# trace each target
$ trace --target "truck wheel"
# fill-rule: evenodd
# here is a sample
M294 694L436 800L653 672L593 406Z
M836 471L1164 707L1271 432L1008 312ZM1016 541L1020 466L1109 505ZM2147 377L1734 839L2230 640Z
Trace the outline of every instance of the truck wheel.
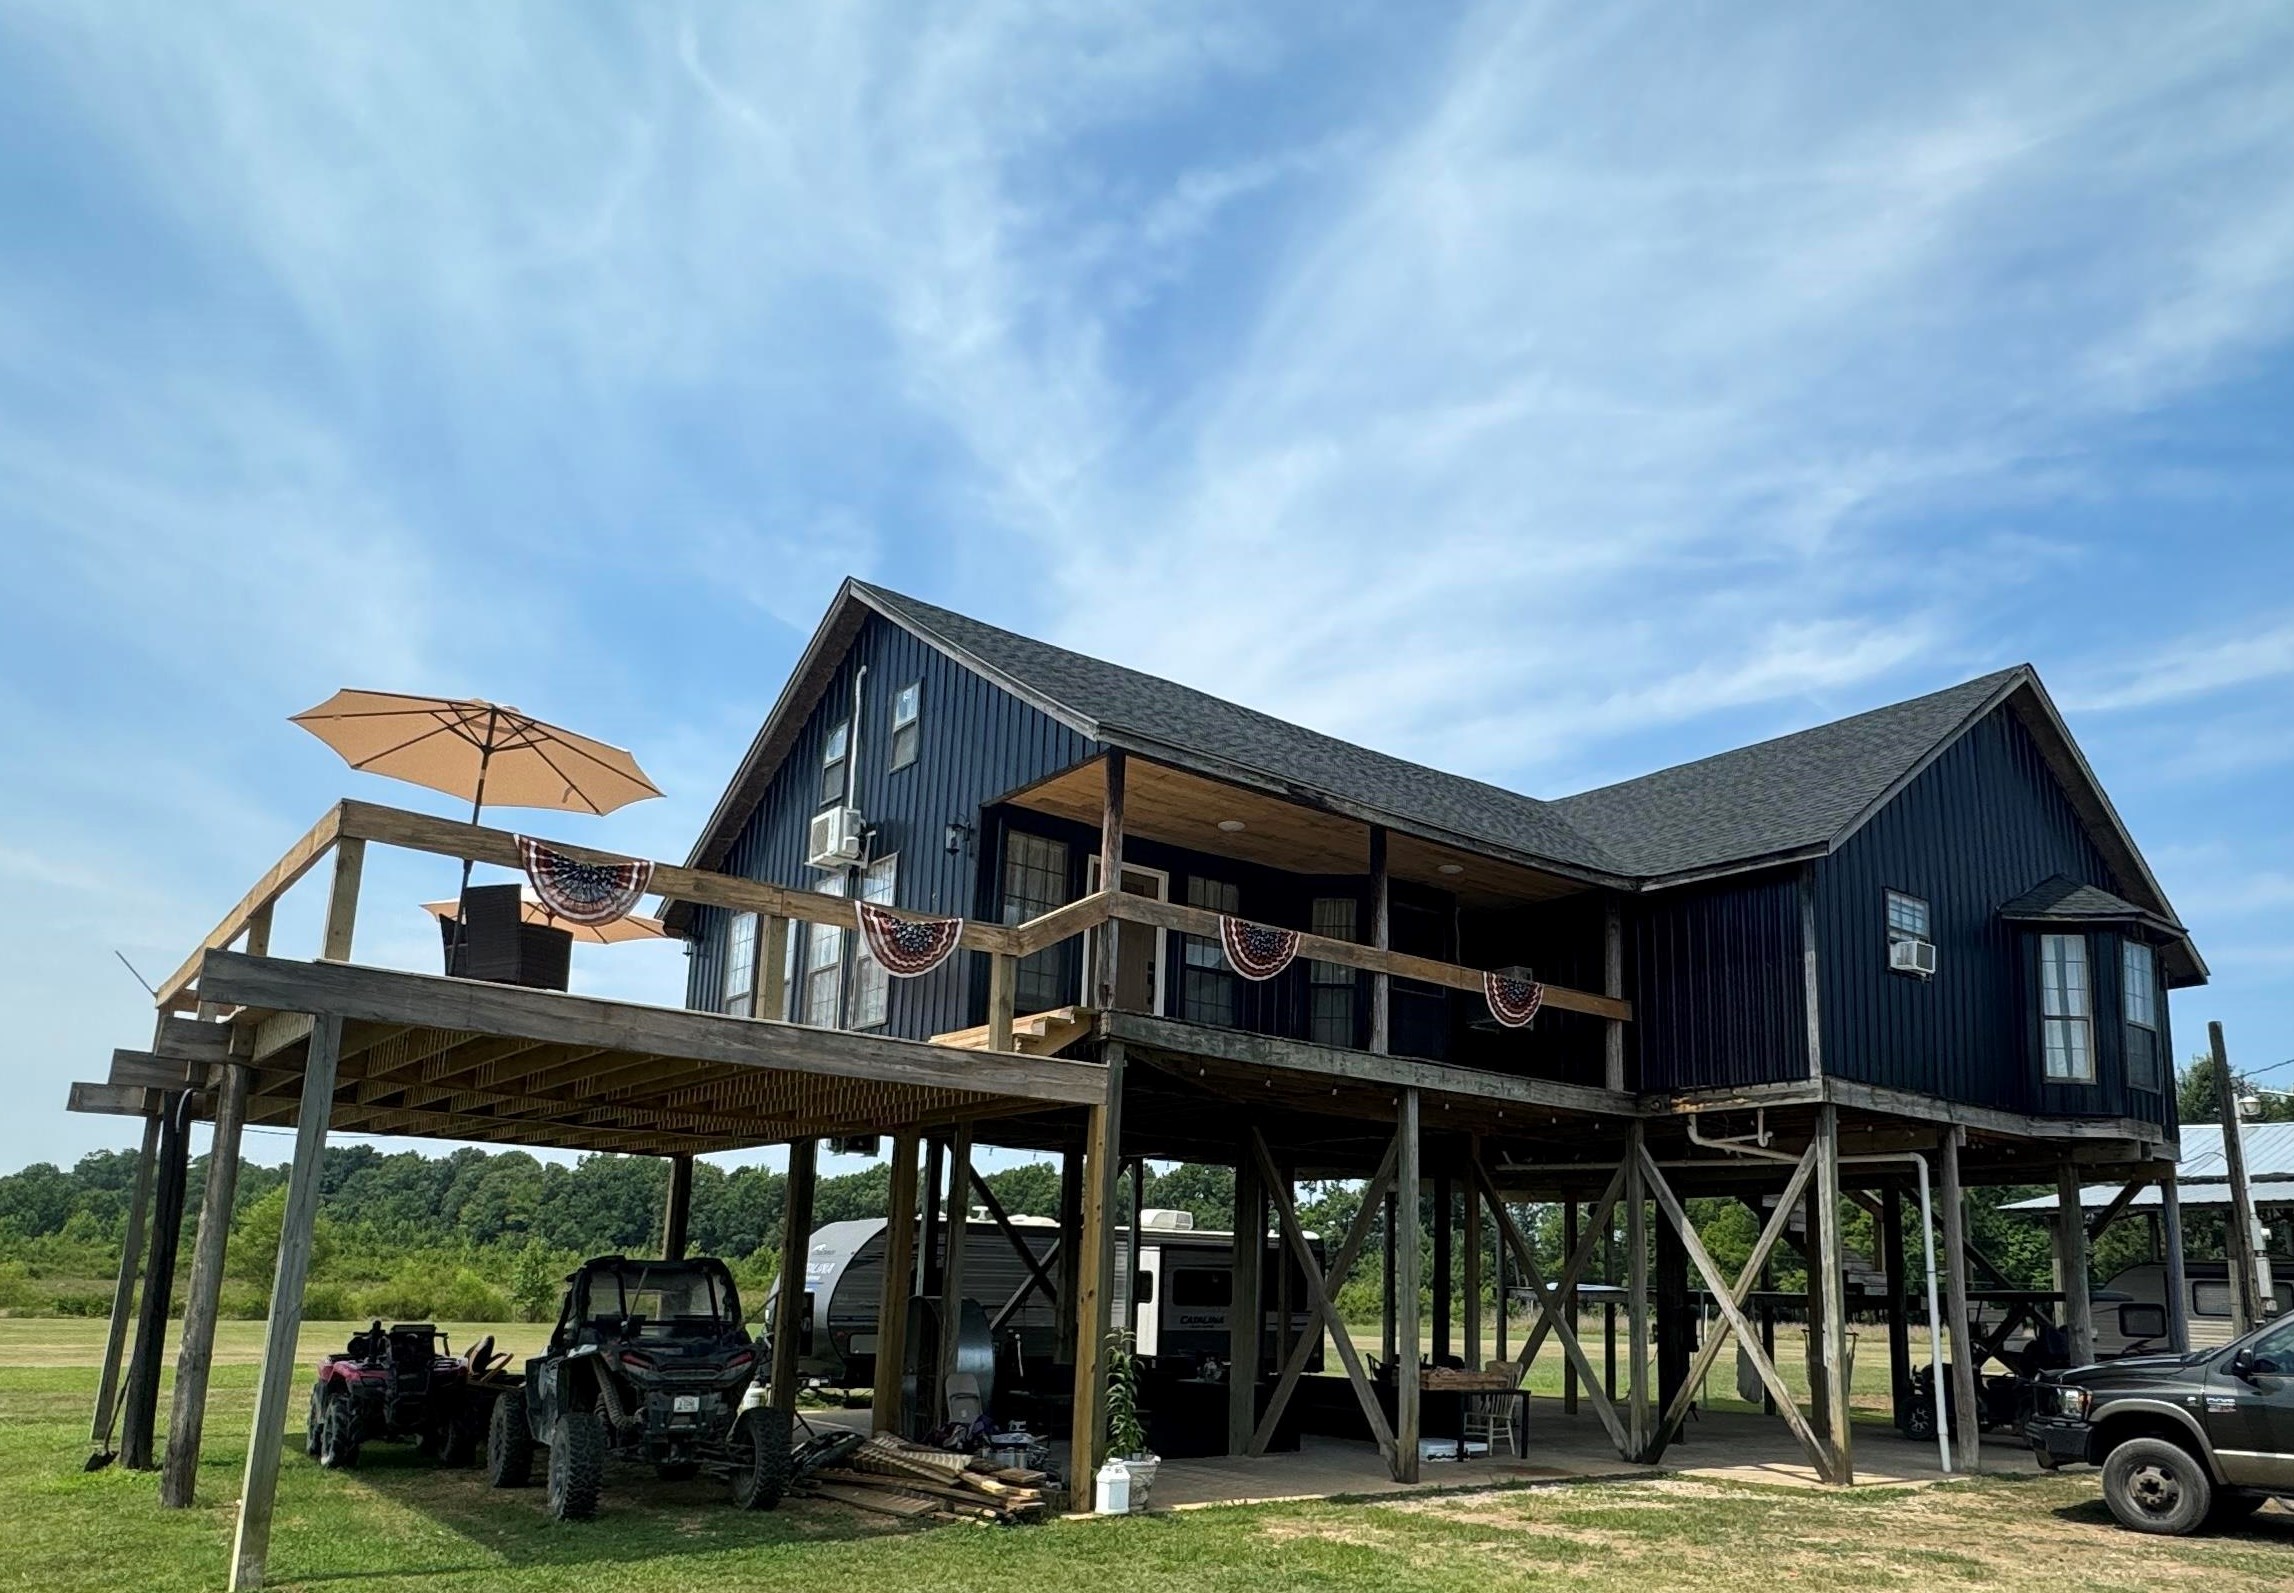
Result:
M771 1510L780 1502L790 1478L792 1456L790 1415L767 1406L740 1412L727 1442L734 1506L747 1510Z
M521 1398L505 1396L496 1399L489 1419L486 1454L487 1479L491 1488L525 1488L531 1481L534 1443Z
M318 1458L322 1467L339 1470L355 1469L359 1462L361 1443L360 1421L355 1398L336 1392L323 1403L321 1446Z
M597 1418L586 1413L566 1413L559 1416L550 1429L547 1480L549 1514L559 1521L587 1520L595 1515L601 1490L605 1455L605 1433Z
M2163 1535L2187 1535L2207 1521L2213 1504L2214 1487L2201 1460L2177 1444L2159 1438L2135 1438L2112 1449L2103 1465L2103 1489L2106 1502L2119 1523L2132 1530Z
M322 1451L324 1412L323 1384L314 1382L310 1395L306 1425L305 1448L307 1456L315 1460L319 1458Z

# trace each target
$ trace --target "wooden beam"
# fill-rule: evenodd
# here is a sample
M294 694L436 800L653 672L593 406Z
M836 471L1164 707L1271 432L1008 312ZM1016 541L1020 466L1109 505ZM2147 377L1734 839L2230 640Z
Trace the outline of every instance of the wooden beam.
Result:
M1118 893L1109 888L1086 895L1008 929L1009 942L1004 954L1016 957L1025 957L1098 927L1109 921L1111 903Z
M1623 999L1623 944L1622 911L1619 899L1612 895L1604 903L1604 994L1615 999ZM1622 1022L1612 1018L1607 1024L1604 1033L1604 1084L1609 1090L1622 1092L1625 1088L1625 1030Z
M1007 954L991 954L990 967L988 1032L988 1050L1008 1054L1016 1049L1014 1037L1017 959Z
M1846 1313L1840 1209L1839 1135L1838 1108L1828 1105L1818 1109L1813 1149L1816 1155L1815 1195L1819 1230L1814 1236L1816 1252L1811 1272L1822 1277L1824 1392L1826 1416L1823 1429L1831 1460L1829 1482L1845 1487L1854 1481L1849 1385L1846 1352Z
M1945 1265L1946 1310L1951 1349L1949 1367L1958 1469L1971 1474L1979 1469L1981 1454L1976 1361L1969 1302L1966 1221L1960 1174L1960 1130L1952 1129L1942 1137L1939 1159L1939 1197L1943 1219L1941 1243Z
M1121 1042L1110 1042L1105 1051L1107 1097L1087 1113L1079 1275L1072 1306L1077 1321L1071 1440L1071 1508L1088 1510L1096 1472L1106 1457L1106 1350L1113 1251L1113 1209L1120 1151L1123 1055Z
M1414 1483L1419 1479L1421 1428L1421 1330L1418 1294L1421 1271L1420 1225L1421 1157L1421 1113L1419 1093L1414 1087L1401 1090L1397 1105L1395 1265L1396 1275L1396 1338L1395 1359L1396 1417L1390 1469L1397 1482Z
M249 928L250 921L266 909L335 846L340 833L344 804L329 809L248 892L187 958L157 989L154 1002L164 1011L180 1006L187 988L196 980L202 958L209 951L227 946Z
M1341 1247L1321 1274L1320 1296L1309 1295L1319 1320L1315 1329L1298 1337L1291 1345L1271 1399L1250 1436L1245 1453L1254 1458L1263 1455L1278 1428L1299 1380L1327 1328L1327 1318L1321 1317L1321 1300L1332 1300L1349 1275L1390 1201L1399 1145L1390 1141L1378 1169L1363 1189L1357 1212ZM1310 1268L1306 1274L1311 1292L1316 1273ZM1369 1406L1377 1408L1373 1391ZM1357 1386L1358 1398L1364 1387Z
M2080 1173L2076 1165L2066 1162L2059 1165L2056 1235L2060 1287L2063 1295L2063 1321L2074 1366L2088 1365L2095 1359L2089 1260Z
M907 1358L907 1335L916 1242L917 1135L909 1133L894 1136L891 1154L884 1264L879 1303L875 1379L870 1422L872 1433L894 1432L906 1437L901 1410Z
M208 1387L229 1232L232 1224L248 1089L248 1067L227 1063L216 1096L215 1122L207 1164L172 1398L170 1424L161 1481L160 1502L164 1508L187 1508L194 1503Z
M2189 1300L2179 1185L2176 1174L2170 1170L2160 1178L2161 1202L2161 1229L2167 1290L2170 1346L2179 1353L2187 1353L2190 1347Z
M1231 1250L1228 1322L1228 1398L1226 1454L1249 1454L1258 1423L1256 1393L1262 1362L1264 1305L1261 1294L1269 1186L1253 1146L1257 1136L1254 1128L1239 1143L1234 1183L1234 1238Z
M817 1165L817 1140L805 1138L790 1142L785 1185L779 1284L777 1290L768 1399L773 1408L794 1415L798 1393L809 1243L812 1225Z
M1630 1436L1592 1371L1573 1324L1559 1313L1559 1292L1548 1290L1532 1248L1500 1198L1486 1168L1477 1162L1470 1164L1470 1175L1489 1201L1501 1243L1511 1249L1539 1318L1540 1329L1548 1325L1561 1341L1566 1355L1578 1368L1597 1416L1620 1453L1625 1455Z
M2218 1021L2208 1025L2211 1058L2213 1062L2227 1178L2231 1200L2226 1222L2233 1337L2244 1335L2263 1320L2267 1307L2260 1297L2257 1261L2254 1239L2255 1219L2245 1161L2242 1128L2237 1115L2235 1083L2228 1059L2223 1027Z
M1339 1356L1372 1435L1391 1465L1398 1459L1399 1437L1388 1425L1353 1339L1326 1286L1297 1214L1288 1184L1276 1167L1262 1134L1254 1127L1250 1135L1259 1176L1292 1261L1306 1281L1318 1316Z
M328 905L324 920L321 957L326 961L347 962L351 957L366 843L357 837L347 837L336 844Z
M89 1440L100 1450L109 1450L119 1375L143 1257L143 1239L155 1173L161 1124L156 1115L147 1116L131 1189L121 1255ZM81 1110L76 1099L81 1086L75 1085L73 1110Z
M246 1593L264 1585L282 1442L291 1400L304 1374L296 1352L319 1192L319 1174L341 1046L342 1018L323 1014L314 1023L280 1234L278 1257L236 1525L230 1581L231 1593Z
M162 1120L151 1225L135 1342L128 1364L121 1423L120 1461L127 1470L148 1471L155 1466L156 1412L186 1192L189 1154L189 1095L180 1092L170 1097L167 1111Z
M1564 1268L1556 1283L1557 1294L1574 1302L1577 1287L1596 1250L1606 1242L1616 1210L1626 1190L1629 1168L1621 1162L1594 1204L1591 1217L1566 1257ZM1553 1323L1541 1312L1530 1326L1517 1360L1525 1379ZM1567 1312L1567 1318L1574 1327L1574 1311ZM1485 1184L1485 1193L1494 1191L1494 1183Z
M1101 891L1119 897L1122 893L1125 794L1127 761L1122 750L1111 749L1103 756L1103 800L1099 862ZM1119 967L1118 928L1112 921L1098 934L1098 964L1091 981L1096 994L1091 1004L1103 1011L1114 1008Z
M2087 1237L2090 1244L2101 1236L2128 1208L2141 1191L2151 1184L2149 1176L2139 1176L2127 1181L2099 1213L2087 1221Z
M430 1025L579 1046L590 1045L742 1066L942 1088L1054 1103L1089 1103L1105 1093L1105 1071L1097 1064L1065 1059L986 1055L861 1034L351 965L263 959L210 951L201 976L202 996L236 1005L281 1010L321 1009L363 1021Z
M668 1157L668 1177L661 1237L661 1254L665 1260L682 1261L686 1253L692 1193L693 1159L690 1153L680 1153Z

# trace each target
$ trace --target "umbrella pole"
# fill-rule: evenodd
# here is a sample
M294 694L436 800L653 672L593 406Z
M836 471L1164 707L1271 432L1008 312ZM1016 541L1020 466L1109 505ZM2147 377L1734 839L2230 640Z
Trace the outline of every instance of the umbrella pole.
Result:
M454 956L450 959L448 973L454 973L460 961L466 937L467 892L473 869L473 860L466 855L462 861L460 884L458 888ZM475 827L479 822L482 811L485 785L497 715L489 708L486 736L481 745L481 756L470 823Z

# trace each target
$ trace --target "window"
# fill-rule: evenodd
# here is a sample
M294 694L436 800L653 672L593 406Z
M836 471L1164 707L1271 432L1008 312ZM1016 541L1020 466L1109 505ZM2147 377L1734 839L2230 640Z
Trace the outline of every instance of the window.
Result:
M2229 1318L2232 1314L2229 1282L2198 1281L2191 1284L2192 1303L2191 1311L2194 1316L2209 1318Z
M843 721L831 728L823 746L819 806L843 804L846 793L850 732L850 721Z
M757 944L759 921L756 914L737 914L731 918L728 929L725 971L722 989L721 1011L729 1015L748 1016L752 1014L757 975Z
M893 697L890 734L889 769L899 770L915 762L918 756L920 743L920 682L913 682L901 688Z
M801 1021L812 1027L838 1028L841 1012L844 931L832 925L808 924L801 1001ZM844 896L844 880L839 876L822 881L817 889L829 896Z
M2086 939L2078 935L2043 935L2040 939L2042 1033L2045 1077L2051 1082L2092 1083L2096 1078L2090 1026L2091 1009Z
M1357 969L1322 961L1308 962L1310 999L1310 1038L1321 1044L1350 1047L1357 1043ZM1321 897L1312 901L1311 928L1314 935L1352 943L1357 937L1358 903L1353 897Z
M1236 977L1228 970L1222 947L1217 940L1183 935L1182 972L1182 1016L1190 1021L1232 1027L1238 1020L1239 1007ZM1239 915L1239 887L1232 883L1199 877L1189 878L1187 892L1189 905L1230 916Z
M1003 902L1005 924L1018 924L1065 904L1069 898L1069 849L1066 843L1020 831L1006 833ZM1019 961L1015 989L1015 1007L1021 1013L1039 1012L1067 1004L1071 1000L1064 945L1043 950Z
M865 937L857 937L855 945L851 1026L857 1030L881 1026L887 1022L889 976L873 956ZM878 905L891 906L895 897L897 856L888 856L871 863L860 875L859 899Z
M1894 890L1887 890L1886 896L1887 935L1890 946L1903 941L1931 941L1929 903L1924 899Z
M2154 1091L2162 1088L2161 1041L2158 1032L2158 993L2155 953L2151 946L2130 940L2122 943L2123 1007L2126 1026L2127 1081L2130 1087Z
M2120 1336L2129 1340L2139 1340L2164 1338L2169 1330L2165 1307L2149 1303L2122 1304L2118 1309L2118 1325Z

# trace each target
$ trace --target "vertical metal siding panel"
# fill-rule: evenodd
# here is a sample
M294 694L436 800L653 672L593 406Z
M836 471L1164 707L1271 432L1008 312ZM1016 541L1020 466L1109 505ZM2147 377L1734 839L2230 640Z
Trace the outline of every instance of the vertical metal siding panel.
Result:
M1642 1088L1654 1089L1724 1086L1787 1080L1805 1075L1804 1010L1796 993L1800 967L1799 901L1796 880L1784 875L1644 898L1638 905L1634 928L1635 993Z

